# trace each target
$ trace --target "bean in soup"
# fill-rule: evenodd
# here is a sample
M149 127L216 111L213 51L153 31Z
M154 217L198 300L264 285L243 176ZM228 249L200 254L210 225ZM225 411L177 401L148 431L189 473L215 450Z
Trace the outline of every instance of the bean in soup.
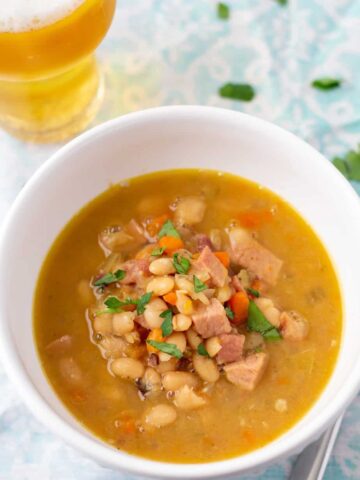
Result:
M338 283L328 255L313 231L289 205L269 190L241 178L213 171L175 170L142 176L112 187L82 209L57 238L43 265L36 290L34 309L35 336L42 364L49 380L62 401L83 425L116 448L152 459L173 462L208 462L240 455L265 445L289 429L308 411L328 382L336 361L341 337L342 310Z

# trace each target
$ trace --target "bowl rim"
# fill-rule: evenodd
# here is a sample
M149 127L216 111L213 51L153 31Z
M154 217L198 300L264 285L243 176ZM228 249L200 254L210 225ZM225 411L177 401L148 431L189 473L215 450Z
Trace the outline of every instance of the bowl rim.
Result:
M16 387L25 403L36 418L54 433L61 437L68 444L93 458L101 464L121 469L129 473L162 478L211 478L243 472L268 465L281 457L288 456L298 451L307 443L321 434L327 427L349 404L356 395L360 387L360 357L354 369L354 375L347 378L330 404L313 421L311 425L299 431L297 435L274 447L273 441L258 449L241 456L207 463L190 463L184 464L156 461L129 454L124 451L112 449L90 432L90 438L71 426L64 420L47 404L29 378L16 350L6 318L2 300L4 292L0 290L0 355L7 374ZM144 121L150 123L156 119L170 117L176 118L191 115L200 120L211 117L220 121L224 118L235 123L240 121L256 126L260 135L266 131L282 137L298 148L304 149L314 157L312 161L323 162L323 168L332 170L332 174L338 176L338 185L354 204L360 221L360 206L359 197L349 183L326 158L306 142L293 134L272 123L256 117L235 111L215 107L187 105L158 107L131 113L113 119L94 127L75 138L55 152L33 175L20 192L8 212L1 228L0 247L0 273L4 257L10 226L15 223L23 203L32 197L44 175L53 172L65 165L70 152L84 145L91 139L101 139L103 134L110 134L125 125L135 125Z

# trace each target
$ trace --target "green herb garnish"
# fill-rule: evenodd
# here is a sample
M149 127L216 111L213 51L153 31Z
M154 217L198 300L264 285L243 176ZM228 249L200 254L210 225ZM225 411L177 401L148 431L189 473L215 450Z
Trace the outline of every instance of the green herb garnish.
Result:
M173 264L178 274L187 274L189 270L191 265L189 260L185 257L180 257L178 253L173 254Z
M206 349L205 345L202 343L200 343L197 348L197 351L199 355L205 356L209 357L210 356L207 350Z
M138 299L133 299L129 297L123 301L119 300L117 297L113 296L108 297L104 302L104 303L107 308L108 309L98 312L98 314L109 313L117 313L122 311L122 307L130 305L136 305L136 310L139 315L144 313L146 304L150 301L153 292L148 292L142 296Z
M234 99L232 100L250 101L254 98L255 94L255 90L251 85L247 84L230 83L226 83L218 91L220 96L225 98Z
M257 306L253 300L249 301L247 326L250 331L254 331L260 333L265 339L270 340L277 340L281 338L281 335L277 328L272 325Z
M162 352L166 353L179 359L182 358L183 354L182 353L175 344L163 342L161 342L153 340L147 340L147 343Z
M232 320L234 319L234 314L233 310L229 307L225 307L225 311L228 318Z
M104 303L107 308L107 310L99 313L115 313L119 311L120 311L121 307L124 306L125 302L120 301L117 297L113 296L109 296L104 302Z
M178 232L175 228L171 220L167 220L163 225L161 229L158 234L158 238L161 238L165 236L169 236L173 237L180 238L180 236Z
M164 253L165 249L165 247L158 247L156 248L151 252L151 256L160 256Z
M124 270L118 269L118 270L114 272L115 273L110 272L104 275L93 283L94 286L104 286L122 280L125 276L126 272Z
M284 6L288 4L288 0L275 0L278 4Z
M170 335L173 331L172 319L173 315L172 310L168 309L163 312L160 315L161 318L165 318L161 325L161 328L163 337L166 337Z
M134 303L136 306L137 313L140 315L145 312L145 307L149 302L152 296L152 292L147 292L146 294L142 295L139 299L134 301Z
M194 291L197 293L199 293L207 289L208 288L206 284L202 282L199 278L194 275L193 277Z
M260 296L260 292L258 290L251 288L246 288L246 292L251 295L257 298L261 297Z
M217 5L217 14L219 19L225 20L229 19L230 13L230 9L228 5L222 2L219 2Z
M333 164L347 179L351 180L360 181L360 144L357 151L353 150L349 151L343 158L337 157L333 159Z
M339 79L332 78L328 77L324 77L322 78L316 79L311 83L312 87L322 90L329 90L340 87L342 81Z

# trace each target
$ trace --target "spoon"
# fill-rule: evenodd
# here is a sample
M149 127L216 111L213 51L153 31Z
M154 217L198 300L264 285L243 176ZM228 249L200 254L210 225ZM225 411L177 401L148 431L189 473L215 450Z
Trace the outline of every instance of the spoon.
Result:
M299 455L291 471L289 480L322 480L330 456L340 428L344 414L342 414L333 426L326 431L319 439L308 446Z

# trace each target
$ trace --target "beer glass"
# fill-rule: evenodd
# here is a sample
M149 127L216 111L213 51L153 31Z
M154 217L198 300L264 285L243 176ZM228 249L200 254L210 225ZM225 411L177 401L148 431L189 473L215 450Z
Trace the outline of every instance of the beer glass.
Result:
M85 128L94 116L100 103L103 88L100 74L93 53L110 26L115 8L115 0L1 0L0 5L0 126L12 134L26 140L40 142L59 141L71 136Z

